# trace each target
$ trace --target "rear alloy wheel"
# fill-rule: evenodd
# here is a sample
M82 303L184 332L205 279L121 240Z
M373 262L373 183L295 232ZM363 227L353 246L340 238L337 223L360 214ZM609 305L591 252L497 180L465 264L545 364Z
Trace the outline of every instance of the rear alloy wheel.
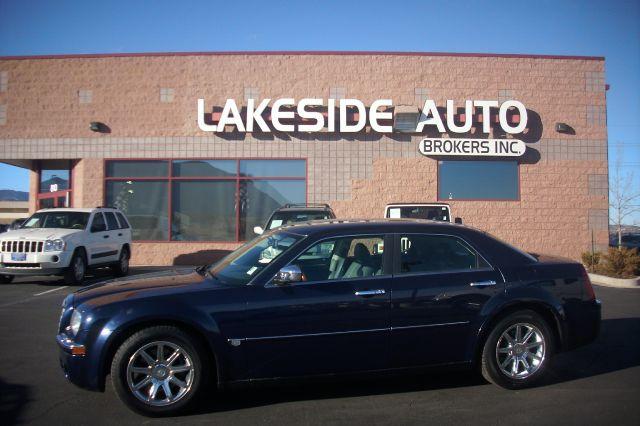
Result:
M66 283L74 285L81 285L85 277L86 271L86 259L83 251L77 250L79 251L74 252L73 256L64 276Z
M513 313L502 320L493 328L486 340L482 355L482 375L489 381L502 387L510 389L517 389L532 386L540 381L544 376L548 368L550 356L553 352L553 339L551 330L545 320L535 312L527 310Z
M114 387L120 399L130 408L144 415L155 416L173 415L185 410L196 398L200 389L204 386L206 374L200 347L190 336L178 328L170 326L159 326L141 330L125 341L115 354L111 367L111 375Z
M129 249L127 247L123 247L121 250L118 262L112 268L115 275L119 277L125 276L129 273L130 255Z
M0 283L3 284L8 284L12 282L14 278L14 276L12 275L0 275Z

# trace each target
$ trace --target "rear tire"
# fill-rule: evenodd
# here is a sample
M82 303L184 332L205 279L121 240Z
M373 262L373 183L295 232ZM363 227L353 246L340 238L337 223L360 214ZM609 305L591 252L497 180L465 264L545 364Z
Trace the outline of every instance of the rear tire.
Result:
M78 249L74 253L72 257L71 261L65 272L64 277L66 283L73 285L81 285L85 277L87 267L87 263L85 254L83 250Z
M493 327L486 340L483 348L481 366L482 374L487 381L507 389L519 389L534 386L543 380L549 369L549 365L554 349L553 333L545 320L536 312L529 310L521 310L513 313L502 319Z
M124 245L121 250L118 262L116 265L112 266L112 270L115 276L120 277L126 276L129 272L130 254L129 249Z
M0 275L0 284L9 284L13 281L14 277L13 275Z
M195 339L177 327L169 326L155 326L138 331L126 340L118 349L111 364L111 377L114 388L121 401L134 411L147 416L155 417L173 415L184 412L191 407L206 384L208 375L208 369L204 351Z

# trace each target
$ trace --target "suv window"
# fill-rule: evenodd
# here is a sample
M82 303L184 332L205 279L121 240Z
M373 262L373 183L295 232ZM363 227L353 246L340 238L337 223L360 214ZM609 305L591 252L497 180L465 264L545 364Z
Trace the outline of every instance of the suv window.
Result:
M90 232L101 232L106 231L106 225L103 214L101 212L97 212L94 216L90 230L92 231Z
M120 226L121 229L128 229L129 227L129 225L123 214L116 212L116 215L118 219Z
M303 253L292 263L300 268L308 281L316 281L350 279L382 275L383 269L384 236L352 236L321 241L315 244Z
M119 229L119 225L114 213L112 212L103 212L106 217L107 223L110 231L111 230Z
M400 274L420 272L438 272L481 269L491 267L473 248L458 237L438 235L400 235Z

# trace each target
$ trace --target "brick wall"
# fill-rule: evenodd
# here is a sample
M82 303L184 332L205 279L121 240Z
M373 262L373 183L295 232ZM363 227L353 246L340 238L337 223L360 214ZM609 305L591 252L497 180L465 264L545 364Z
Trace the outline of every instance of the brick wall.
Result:
M528 146L537 156L520 166L521 200L500 202L452 201L453 215L526 249L578 258L591 244L591 230L599 246L607 245L607 147L604 60L444 56L324 55L199 56L117 57L22 60L0 60L0 72L7 72L7 90L0 93L0 105L6 105L6 121L0 125L0 159L80 159L74 169L74 205L89 206L103 204L103 158L287 157L308 159L308 201L331 203L340 217L381 217L386 202L437 200L437 162L416 152L419 136L364 134L291 134L281 138L249 135L214 135L201 133L196 124L196 99L205 98L208 106L222 105L228 97L242 103L248 93L271 98L329 97L330 92L360 99L367 104L378 98L391 98L395 105L420 105L427 96L442 106L447 98L462 104L465 99L518 99L541 118L540 134ZM219 255L207 251L233 249L237 244L164 243L135 245L134 263L164 264L189 259L188 253ZM91 120L108 124L110 133L96 133L89 130ZM575 134L562 134L555 131L556 122L569 123Z

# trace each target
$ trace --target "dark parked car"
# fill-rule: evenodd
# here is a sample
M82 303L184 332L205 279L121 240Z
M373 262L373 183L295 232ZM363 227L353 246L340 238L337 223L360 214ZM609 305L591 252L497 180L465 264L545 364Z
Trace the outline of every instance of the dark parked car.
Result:
M268 219L264 227L254 226L254 234L261 235L267 231L275 229L282 226L291 225L297 223L318 220L334 219L336 217L331 207L327 204L306 203L304 204L287 204L275 210Z
M104 390L106 377L109 373L117 394L130 408L148 415L172 414L186 408L211 381L220 387L257 380L363 372L368 373L454 365L480 369L486 379L504 388L517 389L538 383L547 372L552 355L591 342L598 334L601 310L585 270L579 263L562 259L529 255L480 231L459 225L418 220L386 220L378 221L313 223L281 228L257 238L213 265L144 275L134 279L119 279L80 289L65 299L59 327L60 362L66 376L74 383L90 390Z

